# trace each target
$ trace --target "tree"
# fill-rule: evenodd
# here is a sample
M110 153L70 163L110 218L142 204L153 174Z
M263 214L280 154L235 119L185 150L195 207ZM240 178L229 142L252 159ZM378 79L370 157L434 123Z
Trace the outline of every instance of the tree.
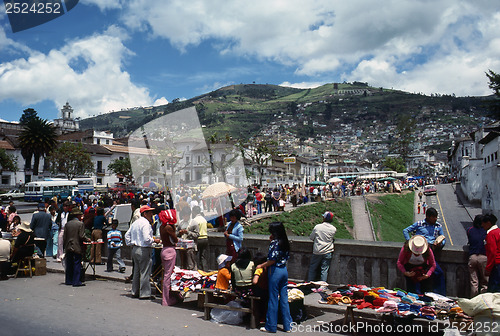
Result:
M416 123L416 120L407 115L405 115L400 118L396 129L395 140L391 148L393 152L400 155L405 163L411 152L410 144L414 143L414 131Z
M50 163L50 167L51 173L55 175L62 174L68 179L71 180L76 177L80 176L84 176L93 172L93 165L90 154L86 151L81 143L64 142L51 152L47 159Z
M405 161L401 158L400 157L396 158L391 157L387 157L383 163L384 170L391 170L400 173L406 172Z
M36 110L32 109L34 108L29 108L24 110L22 115L19 120L19 122L21 125L25 125L31 120L38 117Z
M131 164L130 159L128 156L127 158L114 160L108 165L108 169L110 169L115 174L124 176L127 182L133 182L133 176Z
M490 107L489 107L493 117L499 119L500 119L500 100L499 102L500 94L500 74L495 73L491 70L489 70L489 72L485 74L488 77L489 81L489 88L493 90L495 94L497 99L495 99L489 102Z
M38 175L39 162L41 157L46 157L56 147L57 141L56 142L57 135L54 127L46 120L36 116L28 120L26 124L23 125L24 128L21 132L19 138L19 144L21 148L21 153L26 161L26 166L29 167L31 162L31 158L34 157L33 175Z
M253 165L255 165L259 173L259 184L262 185L262 181L264 172L264 167L268 166L268 162L273 156L277 154L277 142L272 140L262 139L255 139L251 141L251 145L244 146L240 144L240 147L242 151L243 157L248 159Z
M1 148L0 149L0 175L4 170L13 172L17 172L18 168L17 167L17 157L11 154L8 154L5 149Z

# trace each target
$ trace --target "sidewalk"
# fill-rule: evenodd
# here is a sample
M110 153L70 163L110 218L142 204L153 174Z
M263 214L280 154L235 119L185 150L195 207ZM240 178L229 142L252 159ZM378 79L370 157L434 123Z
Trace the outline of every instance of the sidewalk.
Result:
M329 313L327 321L339 319L343 318L346 307L344 306L322 304L318 302L321 298L320 294L316 293L311 293L306 295L304 301L308 314L318 317ZM92 269L89 267L86 272L86 281L101 281L105 280L117 282L125 283L125 277L131 275L132 267L127 262L127 268L125 273L120 273L117 271L109 272L105 272L106 265L95 265L95 280L92 275ZM47 258L47 272L54 273L60 273L61 279L62 281L64 278L64 269L61 263L56 262L52 257ZM197 301L197 294L191 294L186 298L185 302ZM115 270L117 269L117 265L115 264ZM153 293L154 291L154 287L152 287Z
M371 241L375 241L374 237L372 225L370 220L369 215L366 209L366 202L364 196L351 196L350 199L351 203L354 226L354 239L358 240Z

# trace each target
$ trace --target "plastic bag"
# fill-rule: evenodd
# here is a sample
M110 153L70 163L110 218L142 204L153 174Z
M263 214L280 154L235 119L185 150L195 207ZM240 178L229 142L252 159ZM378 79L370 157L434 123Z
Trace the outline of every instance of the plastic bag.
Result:
M211 321L217 323L221 323L233 325L240 325L243 321L244 312L214 308L212 309L210 314L211 316ZM228 303L227 302L227 306L233 307L242 308L242 304L236 301L232 301Z

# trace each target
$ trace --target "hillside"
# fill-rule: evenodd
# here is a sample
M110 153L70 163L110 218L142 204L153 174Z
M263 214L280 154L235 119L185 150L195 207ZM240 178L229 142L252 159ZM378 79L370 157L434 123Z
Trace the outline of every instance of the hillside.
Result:
M163 115L191 106L196 106L205 134L209 136L215 132L220 135L227 134L235 138L247 139L257 134L277 120L286 121L279 127L298 138L304 139L308 137L326 134L349 125L354 129L365 130L377 123L389 126L395 125L401 116L408 115L419 123L440 123L450 125L469 125L474 128L488 112L485 102L488 97L479 97L429 96L379 88L370 87L365 83L328 84L312 89L297 89L265 84L244 84L228 86L206 94L183 101L175 101L167 105L145 108L141 107L102 115L82 120L80 124L82 129L110 130L116 137L125 136L143 124Z

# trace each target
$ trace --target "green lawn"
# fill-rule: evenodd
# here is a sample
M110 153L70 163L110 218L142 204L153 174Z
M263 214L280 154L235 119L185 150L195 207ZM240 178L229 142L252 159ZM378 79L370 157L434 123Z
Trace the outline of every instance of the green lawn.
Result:
M367 197L373 225L377 236L377 240L382 241L404 242L402 230L413 223L414 192L406 192L402 194L392 194L379 197Z
M300 207L290 212L285 212L254 222L249 228L245 228L245 233L254 234L268 234L268 225L272 222L283 222L289 235L300 236L308 236L311 232L315 225L322 222L322 216L325 211L330 211L334 213L334 219L333 224L337 229L335 237L339 239L353 239L352 234L353 223L351 207L348 199L346 200L341 200L337 202L333 201L328 201Z

